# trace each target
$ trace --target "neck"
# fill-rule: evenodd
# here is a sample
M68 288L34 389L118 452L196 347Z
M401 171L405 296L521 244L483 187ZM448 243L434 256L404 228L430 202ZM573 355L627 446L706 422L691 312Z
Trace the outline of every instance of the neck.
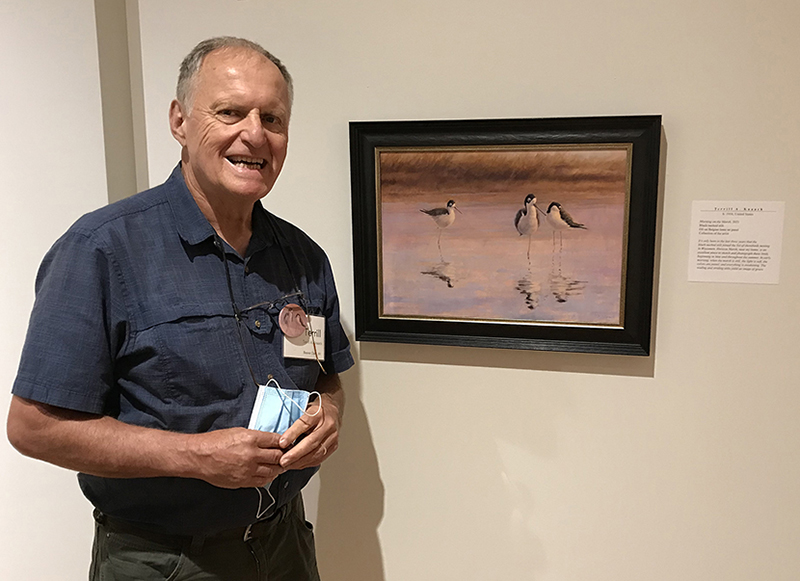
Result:
M246 253L252 233L252 214L254 203L250 202L233 206L229 200L219 201L195 191L190 187L190 191L199 208L219 236L224 240L242 256Z
M206 194L184 173L185 182L198 207L220 237L224 240L242 256L244 256L248 247L252 233L252 214L254 202L250 200L238 200L233 196L220 197Z
M252 203L242 211L235 212L229 207L225 206L219 207L212 204L202 203L198 200L199 207L219 236L238 252L241 257L245 256L252 234Z

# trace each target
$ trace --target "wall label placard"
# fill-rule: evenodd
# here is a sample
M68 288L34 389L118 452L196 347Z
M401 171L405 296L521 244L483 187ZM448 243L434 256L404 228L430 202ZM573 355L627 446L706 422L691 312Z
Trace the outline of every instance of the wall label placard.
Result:
M693 201L688 278L691 281L733 283L751 283L774 284L779 283L781 250L785 202L699 201Z

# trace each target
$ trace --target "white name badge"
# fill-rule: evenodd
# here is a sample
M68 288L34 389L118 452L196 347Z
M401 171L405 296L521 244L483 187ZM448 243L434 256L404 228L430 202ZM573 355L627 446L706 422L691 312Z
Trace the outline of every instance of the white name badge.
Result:
M303 334L294 338L289 338L284 335L283 350L283 354L285 358L293 358L325 361L325 319L323 316L311 315L308 318L308 326Z

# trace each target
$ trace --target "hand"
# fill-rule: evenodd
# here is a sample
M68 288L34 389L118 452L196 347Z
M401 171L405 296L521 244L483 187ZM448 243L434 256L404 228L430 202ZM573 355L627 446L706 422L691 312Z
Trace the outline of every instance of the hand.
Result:
M291 448L285 452L280 460L281 467L287 470L297 470L313 466L318 466L338 448L339 430L341 421L339 405L336 398L327 393L322 393L320 397L310 404L303 415L287 429L281 437L279 443L282 449ZM294 446L291 445L303 434L308 434Z
M192 440L193 465L197 473L195 476L218 487L225 488L263 487L287 470L279 464L284 453L279 444L280 435L273 433L237 428L232 428L213 431L189 436Z

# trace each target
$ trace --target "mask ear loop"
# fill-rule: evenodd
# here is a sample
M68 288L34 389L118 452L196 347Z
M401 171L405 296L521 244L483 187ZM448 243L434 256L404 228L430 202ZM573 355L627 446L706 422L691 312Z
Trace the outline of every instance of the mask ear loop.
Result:
M283 388L282 388L274 377L268 380L266 386L275 388L279 393L283 401L288 402L298 408L304 414L308 412L289 396ZM309 400L312 395L316 395L318 400L322 395L317 391L309 392ZM310 417L315 417L322 409L320 405L314 413L309 413Z
M275 499L272 495L269 489L269 485L264 487L255 488L259 495L259 501L258 508L256 514L256 520L260 520L270 509L275 503ZM262 509L264 499L263 492L265 491L269 497L271 501L269 505Z
M270 509L276 502L270 491L270 486L255 488L259 496L259 502L256 514L256 520L260 520ZM294 399L288 396L285 391L274 378L270 378L265 386L272 387L278 391L283 401L287 401L298 408L304 413L307 413L305 409L301 408ZM264 491L270 497L270 504L264 507ZM322 398L318 391L309 392L309 398L316 393L317 399ZM320 405L313 414L308 414L314 417L323 409Z

